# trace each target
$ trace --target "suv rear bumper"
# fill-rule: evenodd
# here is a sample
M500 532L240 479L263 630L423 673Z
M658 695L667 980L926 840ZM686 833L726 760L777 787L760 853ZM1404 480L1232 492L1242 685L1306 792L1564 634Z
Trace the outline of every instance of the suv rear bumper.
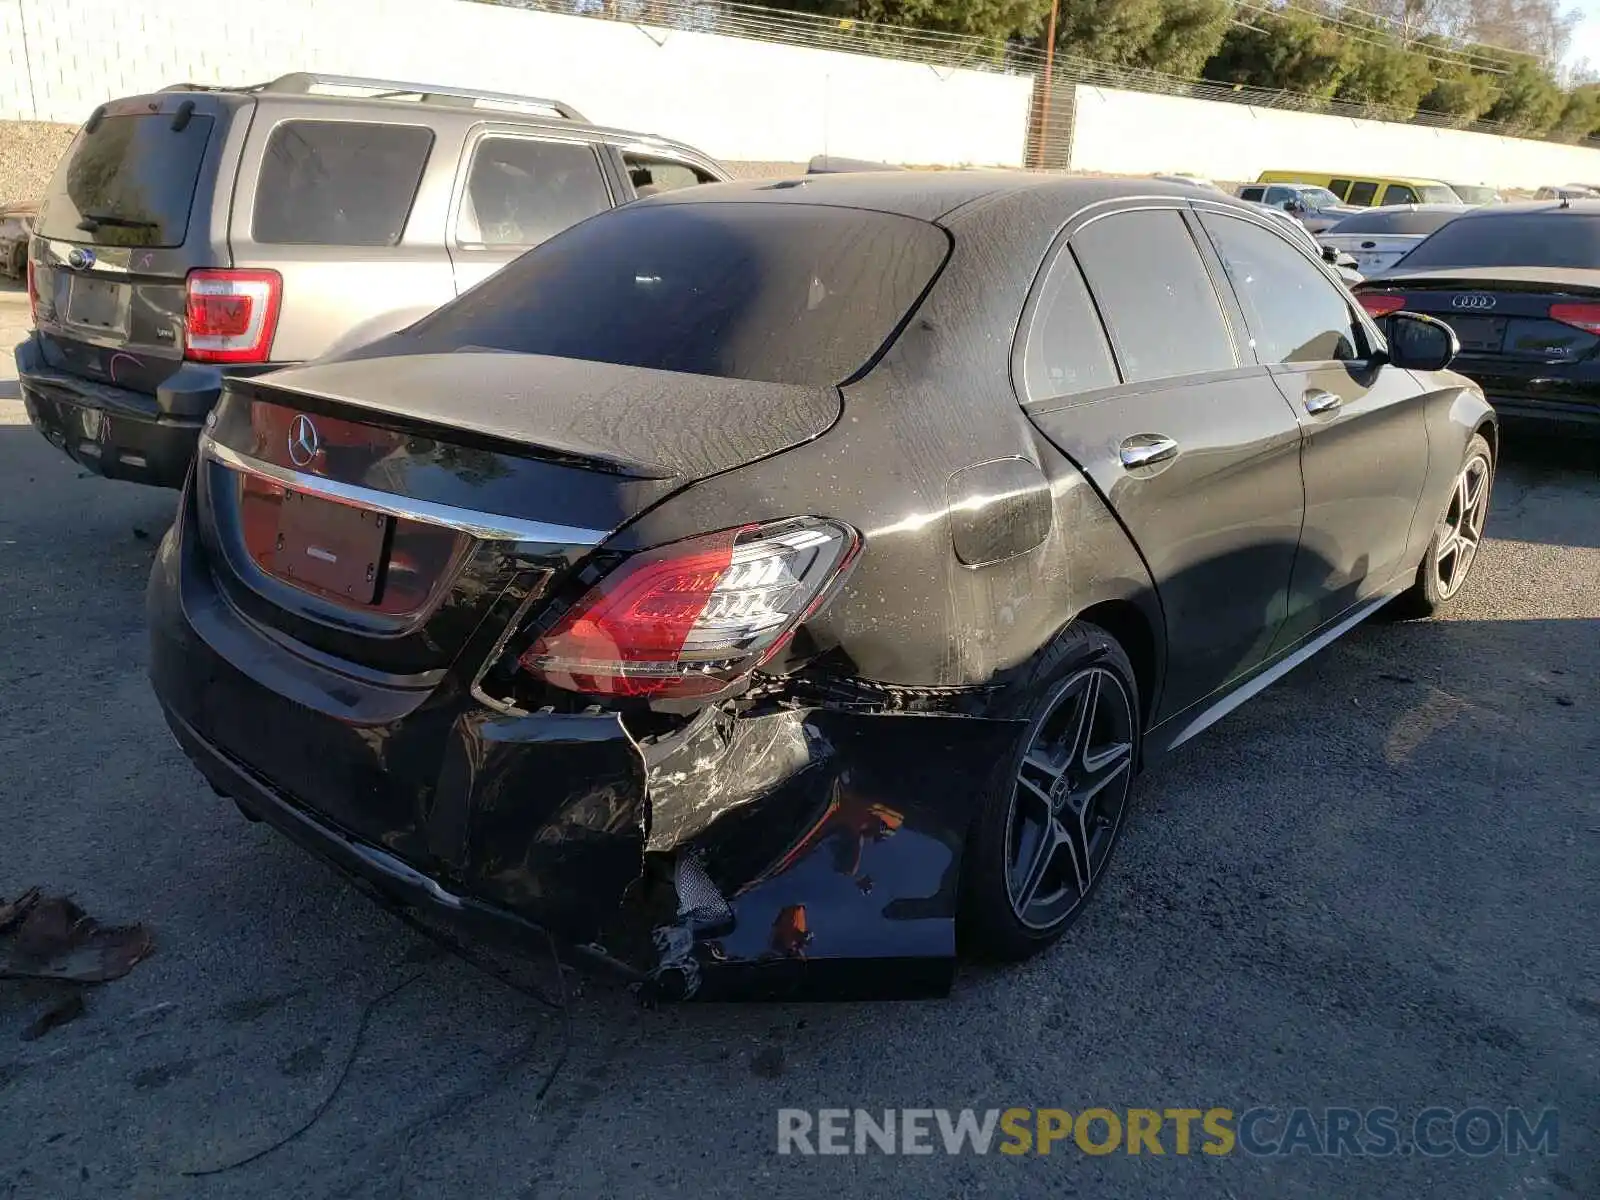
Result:
M162 411L155 396L98 383L54 370L46 364L35 333L16 347L16 362L24 406L33 425L48 440L88 470L105 477L175 488L183 486L203 423L202 418L173 416Z

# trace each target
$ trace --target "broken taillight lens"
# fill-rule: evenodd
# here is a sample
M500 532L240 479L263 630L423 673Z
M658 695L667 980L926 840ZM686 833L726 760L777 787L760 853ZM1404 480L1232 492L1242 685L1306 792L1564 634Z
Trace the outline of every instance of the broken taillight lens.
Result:
M518 660L524 668L557 687L586 694L666 698L707 697L722 691L775 655L797 628L830 595L859 546L857 533L842 524L801 517L773 524L726 530L645 551L625 559L534 641Z
M189 272L186 283L185 357L191 361L240 364L268 362L282 299L282 277L276 270L198 269Z

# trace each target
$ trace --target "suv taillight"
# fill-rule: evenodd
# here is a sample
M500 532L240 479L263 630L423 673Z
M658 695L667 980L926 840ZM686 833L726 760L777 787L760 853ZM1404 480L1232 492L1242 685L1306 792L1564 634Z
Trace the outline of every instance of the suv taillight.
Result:
M31 253L26 262L26 280L30 311L30 319L36 327L38 322L39 296L34 264Z
M275 270L199 269L189 272L186 282L185 358L192 361L218 363L263 363L268 361L278 319L282 295L282 278Z
M832 592L859 547L859 537L850 528L820 519L798 518L767 525L730 529L641 552L627 559L591 588L520 656L520 664L531 673L562 689L597 695L669 698L708 697L727 689L777 653L800 625Z

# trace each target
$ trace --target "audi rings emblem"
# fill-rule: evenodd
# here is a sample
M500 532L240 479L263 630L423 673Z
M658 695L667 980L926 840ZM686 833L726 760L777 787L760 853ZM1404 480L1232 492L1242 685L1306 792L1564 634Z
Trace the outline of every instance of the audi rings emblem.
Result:
M1482 293L1456 295L1452 300L1452 307L1459 310L1486 310L1493 309L1496 305L1496 296Z

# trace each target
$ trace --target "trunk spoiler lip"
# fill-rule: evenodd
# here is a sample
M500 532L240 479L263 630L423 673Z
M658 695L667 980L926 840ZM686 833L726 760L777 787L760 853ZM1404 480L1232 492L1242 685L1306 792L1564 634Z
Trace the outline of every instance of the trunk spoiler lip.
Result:
M216 442L207 431L200 439L199 452L202 458L301 492L422 523L448 528L482 540L592 548L599 545L612 531L561 525L469 509L400 495L314 475L259 460Z
M1403 290L1409 287L1422 289L1491 291L1497 288L1525 292L1541 289L1553 293L1572 291L1600 293L1600 270L1523 267L1484 267L1420 268L1406 269L1403 260L1387 272L1367 278L1367 286Z

